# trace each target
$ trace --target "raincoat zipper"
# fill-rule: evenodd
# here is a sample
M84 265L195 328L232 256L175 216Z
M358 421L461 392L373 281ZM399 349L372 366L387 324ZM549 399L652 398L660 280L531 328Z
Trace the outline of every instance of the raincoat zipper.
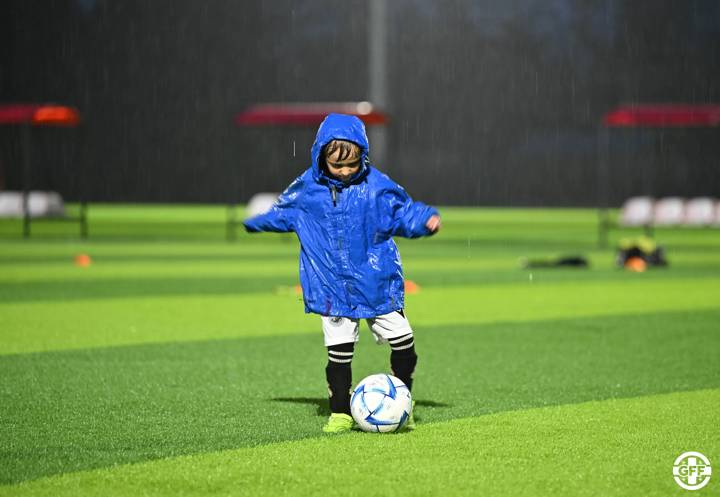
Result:
M336 203L337 197L337 191L335 185L331 185L331 191L333 203L334 208L335 207L337 206L337 201Z

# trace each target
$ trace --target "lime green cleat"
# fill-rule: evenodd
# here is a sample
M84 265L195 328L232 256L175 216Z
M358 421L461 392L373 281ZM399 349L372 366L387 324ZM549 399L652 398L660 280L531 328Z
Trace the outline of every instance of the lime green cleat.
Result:
M415 419L414 418L415 402L413 399L412 404L412 409L409 417L405 424L404 429L408 431L413 431L416 427Z
M352 417L346 414L342 413L332 413L329 418L327 424L323 427L323 431L327 433L341 433L348 432L352 429L354 422Z

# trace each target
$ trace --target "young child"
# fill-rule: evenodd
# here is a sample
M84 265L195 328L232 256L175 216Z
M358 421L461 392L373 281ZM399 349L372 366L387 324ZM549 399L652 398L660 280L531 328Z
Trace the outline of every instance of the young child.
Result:
M440 227L440 219L435 209L410 198L405 190L369 164L369 143L362 121L353 115L329 114L321 124L311 151L312 165L287 188L268 212L246 220L244 224L248 232L296 232L301 245L299 270L306 312L320 314L328 356L326 369L331 415L323 430L332 433L348 432L354 424L350 413L351 367L354 345L358 340L359 320L365 318L377 342L391 344L391 371L411 389L417 358L414 346L413 331L404 313L404 282L400 257L392 236L412 238L434 234ZM415 428L411 417L407 428Z

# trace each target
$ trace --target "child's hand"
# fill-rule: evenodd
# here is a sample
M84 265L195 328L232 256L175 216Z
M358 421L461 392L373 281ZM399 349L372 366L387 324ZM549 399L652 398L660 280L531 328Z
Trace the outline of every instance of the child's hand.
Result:
M432 215L428 220L426 224L427 229L433 234L439 231L441 226L441 221L439 216L435 215Z

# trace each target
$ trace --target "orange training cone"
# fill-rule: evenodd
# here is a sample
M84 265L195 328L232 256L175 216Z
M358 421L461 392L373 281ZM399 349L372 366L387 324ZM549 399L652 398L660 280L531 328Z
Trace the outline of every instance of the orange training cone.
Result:
M74 262L76 266L83 267L87 267L91 265L92 264L92 260L89 255L82 253L83 254L79 254L74 257Z
M627 259L624 266L626 270L637 272L643 272L646 270L647 266L646 262L640 257L631 257Z
M405 292L408 294L415 294L419 292L420 290L420 286L413 281L411 280L405 280L404 285Z

